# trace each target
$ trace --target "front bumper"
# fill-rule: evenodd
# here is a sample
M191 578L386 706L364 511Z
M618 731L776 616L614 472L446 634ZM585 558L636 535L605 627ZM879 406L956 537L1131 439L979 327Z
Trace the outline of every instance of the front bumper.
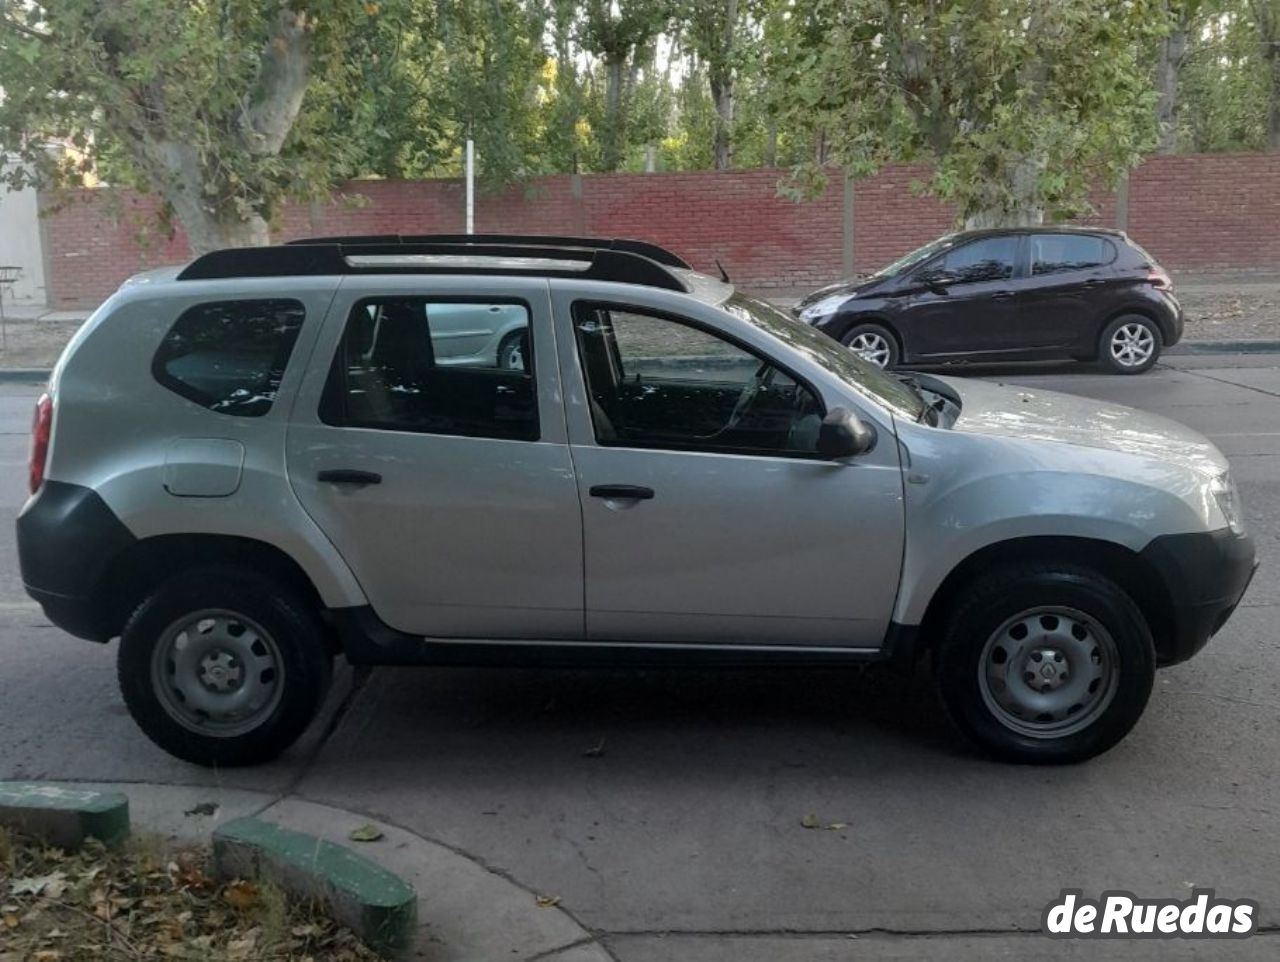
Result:
M1159 665L1172 665L1191 658L1226 623L1244 595L1257 567L1254 542L1225 528L1218 531L1168 535L1155 538L1141 553L1160 575L1171 599L1171 616L1168 637L1155 638Z

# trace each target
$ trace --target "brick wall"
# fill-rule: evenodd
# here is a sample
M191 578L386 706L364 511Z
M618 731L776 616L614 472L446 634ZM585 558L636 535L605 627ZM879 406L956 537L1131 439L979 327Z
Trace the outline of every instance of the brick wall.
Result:
M477 231L637 237L670 247L702 270L713 271L718 257L738 284L759 289L812 287L840 276L845 239L843 225L844 184L835 176L822 197L800 204L776 196L779 170L545 177L523 186L477 196ZM1280 269L1280 153L1154 157L1132 174L1126 213L1113 192L1095 191L1091 224L1115 227L1126 214L1129 233L1169 269ZM137 270L187 260L191 254L180 232L168 238L153 225L154 200L129 193L99 189L43 197L45 257L51 306L94 304ZM276 227L279 240L317 234L463 232L463 187L457 180L414 181L365 181L353 183L331 203L288 206ZM854 185L853 254L857 270L873 269L951 228L955 217L947 207L912 190L912 184L928 175L922 167L892 167Z

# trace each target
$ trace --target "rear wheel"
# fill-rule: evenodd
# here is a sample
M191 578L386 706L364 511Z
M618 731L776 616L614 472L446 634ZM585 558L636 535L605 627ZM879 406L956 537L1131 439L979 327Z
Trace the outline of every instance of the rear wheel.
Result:
M259 575L250 576L231 568L212 567L179 575L161 585L137 608L123 629L118 656L118 678L128 709L146 735L171 754L196 764L227 766L254 764L275 758L300 736L322 703L331 681L332 662L313 608L287 588Z
M1112 581L1089 569L1073 566L1046 565L996 571L969 584L951 615L937 663L943 700L958 727L992 754L1011 761L1045 763L1077 762L1107 750L1127 734L1141 715L1154 684L1155 654L1149 628L1134 601Z
M896 338L888 329L881 325L873 323L864 323L857 325L845 334L843 343L870 363L882 369L895 368L901 359Z
M1114 373L1128 374L1144 373L1156 363L1162 347L1162 337L1155 323L1142 315L1128 314L1114 319L1104 330L1100 339L1099 356Z

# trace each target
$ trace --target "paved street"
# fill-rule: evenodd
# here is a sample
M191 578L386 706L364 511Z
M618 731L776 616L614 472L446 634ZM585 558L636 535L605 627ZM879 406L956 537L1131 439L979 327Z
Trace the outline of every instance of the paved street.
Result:
M990 958L1087 958L1097 946L1049 942L1039 934L1041 911L1062 887L1186 898L1194 885L1260 901L1263 934L1245 943L1126 943L1107 955L1128 958L1274 958L1280 950L1280 633L1280 355L1174 357L1149 375L1124 379L1070 366L987 373L1001 380L1104 398L1169 415L1207 433L1231 458L1264 565L1234 619L1197 659L1160 674L1147 715L1121 746L1087 765L1056 769L1005 766L978 757L947 725L926 678L830 671L602 673L451 669L380 669L361 679L344 670L326 714L282 761L259 769L210 772L172 759L149 744L129 720L115 687L113 649L76 641L50 626L20 590L11 523L23 500L28 425L35 387L0 383L0 777L152 782L261 790L368 813L458 851L536 893L553 895L622 962Z

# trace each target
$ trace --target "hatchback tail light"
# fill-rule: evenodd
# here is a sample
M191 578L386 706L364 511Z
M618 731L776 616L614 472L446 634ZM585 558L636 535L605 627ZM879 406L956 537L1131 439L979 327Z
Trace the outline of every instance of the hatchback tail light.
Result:
M29 492L34 494L43 483L53 420L53 400L47 392L40 396L36 404L33 421L29 463Z
M1172 292L1173 288L1172 280L1169 274L1161 268L1150 268L1147 279L1153 286L1159 289Z

